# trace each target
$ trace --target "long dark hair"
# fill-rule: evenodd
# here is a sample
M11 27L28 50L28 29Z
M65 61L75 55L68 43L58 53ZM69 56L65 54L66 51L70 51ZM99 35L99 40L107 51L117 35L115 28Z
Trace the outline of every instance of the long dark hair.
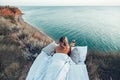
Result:
M59 40L59 42L65 43L63 44L66 46L65 40L66 36L62 36Z
M67 45L65 41L65 38L68 38L66 36L62 36L59 40L59 42L65 43L64 44L65 47ZM70 51L68 54L68 56L70 56L71 50ZM61 45L61 47L62 47L62 46ZM63 48L64 48L64 47L63 46Z

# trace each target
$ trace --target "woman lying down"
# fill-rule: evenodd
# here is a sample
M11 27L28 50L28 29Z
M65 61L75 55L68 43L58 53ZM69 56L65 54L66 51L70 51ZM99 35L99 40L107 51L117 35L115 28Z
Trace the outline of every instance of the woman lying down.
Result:
M86 58L87 51L87 47L86 46L84 47L72 47L75 45L75 41L73 40L69 46L67 37L63 36L64 37L61 37L59 41L59 45L58 45L54 42L53 42L44 48L43 48L41 52L36 59L32 65L28 73L26 80L89 80L87 71L86 66L84 63L84 62Z

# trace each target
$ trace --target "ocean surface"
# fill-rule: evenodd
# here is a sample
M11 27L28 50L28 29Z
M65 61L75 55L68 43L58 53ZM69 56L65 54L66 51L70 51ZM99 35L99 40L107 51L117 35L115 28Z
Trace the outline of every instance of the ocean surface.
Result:
M48 35L54 39L57 40L62 36L67 36L69 40L70 43L72 39L75 39L76 41L76 45L79 46L85 46L87 45L89 49L94 50L103 51L107 52L114 51L112 52L120 51L120 7L94 7L96 6L89 7L81 6L77 7L73 6L66 6L68 7L62 6L40 6L20 6L19 8L21 9L24 14L23 17L26 21L35 26L43 31Z

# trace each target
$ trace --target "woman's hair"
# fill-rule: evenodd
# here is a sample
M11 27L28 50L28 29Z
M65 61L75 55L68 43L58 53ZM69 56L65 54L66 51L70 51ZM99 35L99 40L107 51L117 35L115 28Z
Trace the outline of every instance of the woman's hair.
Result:
M59 39L59 42L65 43L64 44L65 47L67 45L65 41L66 36L63 36Z
M64 42L66 37L64 36L62 36L59 40L59 42Z
M66 47L64 47L64 46L67 46L68 43L65 42L65 40L67 37L66 36L63 36L59 39L59 42L64 43L64 46L61 46L61 45L60 46L63 47L64 49L66 49ZM68 54L70 56L70 52Z

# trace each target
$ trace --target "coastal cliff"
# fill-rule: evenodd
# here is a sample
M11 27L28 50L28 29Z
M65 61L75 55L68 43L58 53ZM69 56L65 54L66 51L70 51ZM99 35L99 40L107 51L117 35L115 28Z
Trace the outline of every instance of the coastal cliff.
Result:
M23 13L16 7L10 6L0 6L0 80L25 80L25 78L30 67L33 61L40 52L43 47L44 47L51 42L52 42L52 39L44 33L41 31L37 29L31 25L25 22L22 17Z

